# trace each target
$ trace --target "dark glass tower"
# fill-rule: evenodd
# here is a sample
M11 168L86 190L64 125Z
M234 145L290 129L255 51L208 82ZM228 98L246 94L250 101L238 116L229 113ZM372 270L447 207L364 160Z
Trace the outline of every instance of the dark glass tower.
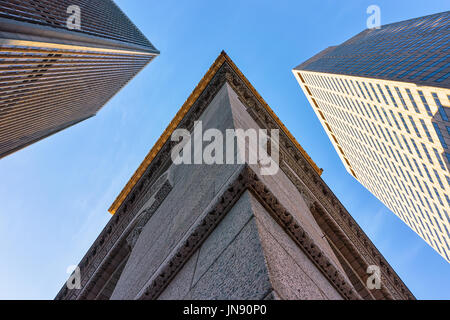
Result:
M408 20L387 25L379 29L368 29L338 46L330 47L300 65L296 69L300 70L356 76L397 81L411 82L416 84L450 88L449 70L450 55L448 51L450 31L450 11L427 16Z
M104 104L153 59L159 52L111 0L63 0L55 1L33 0L0 0L0 158L95 115ZM73 13L70 6L77 6L80 10L80 29L69 29L67 22Z
M449 38L450 34L450 11L387 25L377 29L366 30L340 45L328 48L295 68L293 72L347 170L359 181L448 261L450 262L450 148L450 78Z

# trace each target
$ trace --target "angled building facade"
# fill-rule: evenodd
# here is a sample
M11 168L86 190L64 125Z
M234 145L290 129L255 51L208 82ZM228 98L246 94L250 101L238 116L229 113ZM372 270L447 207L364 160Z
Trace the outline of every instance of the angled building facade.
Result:
M450 263L450 134L450 59L449 50L450 11L387 25L378 29L366 30L338 46L328 48L295 68L293 72L348 172L351 174Z
M110 208L113 216L79 264L81 288L71 289L65 284L55 299L200 299L204 300L217 299L415 299L412 294L321 178L321 171L227 55L223 52L216 60L146 157ZM177 143L171 138L176 129L185 129L193 137L197 121L202 121L204 129L212 129L223 133L231 129L279 130L279 171L273 175L261 175L261 165L249 162L230 164L175 164L170 154ZM373 288L367 285L369 276L367 271L370 266L380 269L380 286ZM249 154L251 144L239 145L232 154Z
M88 1L76 0L65 1L17 0L1 0L0 6L0 159L22 148L95 115L104 104L141 70L158 54L157 50L111 0L92 0ZM73 14L74 5L79 9L79 29L67 24Z

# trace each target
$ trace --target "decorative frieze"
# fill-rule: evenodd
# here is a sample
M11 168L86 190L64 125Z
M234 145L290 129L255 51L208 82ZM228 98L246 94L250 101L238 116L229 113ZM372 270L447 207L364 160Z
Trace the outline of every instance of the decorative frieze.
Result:
M315 243L313 239L290 212L279 202L268 186L264 184L250 167L246 165L231 178L221 194L217 195L201 216L165 260L140 292L135 299L156 299L177 273L189 259L237 201L245 190L250 190L286 232L309 257L324 274L345 299L357 299L361 298L346 278L323 251Z

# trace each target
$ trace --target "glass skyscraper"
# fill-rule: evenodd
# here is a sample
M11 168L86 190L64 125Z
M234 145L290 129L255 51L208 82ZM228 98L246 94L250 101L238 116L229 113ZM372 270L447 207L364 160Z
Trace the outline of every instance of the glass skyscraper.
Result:
M450 58L449 54L450 34L450 11L382 26L380 29L368 29L338 46L328 48L295 68L293 72L346 168L349 172L450 263L450 120Z
M0 0L0 158L95 115L104 104L154 58L159 52L111 0L60 0L56 1L36 0ZM79 29L69 24L75 5L79 10Z

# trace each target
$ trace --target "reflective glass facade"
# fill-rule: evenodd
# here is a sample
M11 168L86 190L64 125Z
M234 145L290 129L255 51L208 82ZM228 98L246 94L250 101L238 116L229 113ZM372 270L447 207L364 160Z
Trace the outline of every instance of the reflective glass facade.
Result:
M25 0L0 0L0 159L31 144L95 115L105 103L153 59L159 53L155 48L111 0L73 0L67 1ZM68 7L76 4L81 10L81 30L71 30L67 29Z
M450 262L450 128L450 92L447 78L440 81L449 71L447 57L445 61L447 67L442 69L441 59L449 49L448 30L448 13L434 15L393 24L374 31L366 31L337 47L328 49L294 69L294 74L348 171L448 261ZM416 58L424 55L430 57L438 54L434 62L421 63ZM388 35L395 32L398 43L391 48ZM406 68L399 61L415 61ZM359 56L352 65L349 58L354 54ZM394 56L384 51L395 47ZM407 42L414 34L419 35L417 39ZM405 71L398 72L388 79L392 72L401 69ZM430 30L440 30L431 37L427 32L434 33ZM441 29L442 24L447 25L446 30ZM331 57L336 57L338 61L332 62ZM426 45L430 40L434 45ZM431 82L436 85L423 85ZM434 63L436 67L428 67Z
M404 81L443 87L450 87L450 53L448 49L450 41L450 11L432 15L387 25L377 29L367 29L339 46L331 47L299 66L298 69L327 73L334 73L382 79Z

